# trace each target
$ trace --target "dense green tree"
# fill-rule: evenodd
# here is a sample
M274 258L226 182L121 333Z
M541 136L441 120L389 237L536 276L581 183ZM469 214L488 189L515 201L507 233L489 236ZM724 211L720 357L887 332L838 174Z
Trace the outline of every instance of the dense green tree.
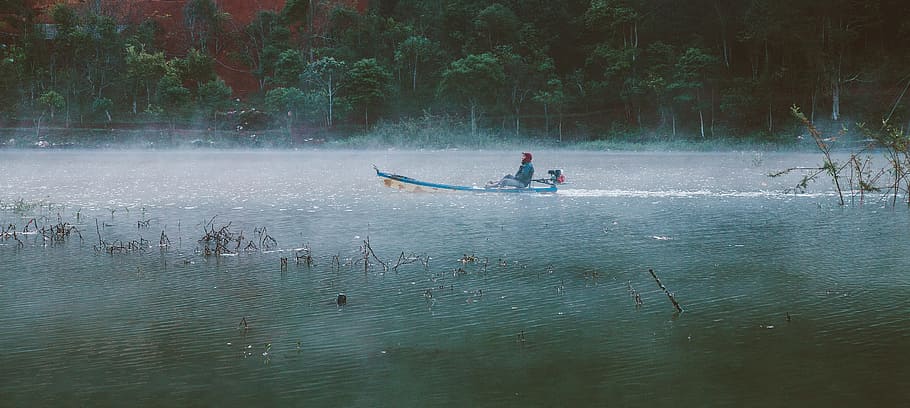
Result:
M214 118L216 113L229 107L230 105L232 90L221 78L216 78L207 82L200 84L197 90L197 100L199 107L203 109L206 114Z
M99 97L94 99L91 106L91 110L94 115L99 116L103 114L107 121L110 122L113 120L110 112L114 102L110 99L105 97Z
M178 76L182 81L187 82L193 85L193 89L198 88L203 83L215 79L216 75L214 69L214 59L210 56L192 47L184 58L174 60L173 63L177 71Z
M371 110L376 109L389 95L391 76L390 72L373 58L361 60L353 64L347 73L346 96L349 103L363 112L365 125L369 127Z
M418 79L421 68L432 64L436 59L436 55L440 52L438 44L423 36L417 35L413 35L401 42L395 52L395 61L408 72L410 79L409 83L411 92L416 93L418 89Z
M214 0L188 0L183 10L184 22L189 35L189 41L188 48L209 52L216 53L220 52L220 44L219 40L224 30L224 25L230 20L230 16L219 8Z
M118 83L121 77L119 73L123 70L124 62L123 48L124 42L117 28L116 22L110 17L97 14L93 12L79 14L74 8L59 3L51 9L51 15L55 23L54 29L44 35L54 38L55 46L51 48L47 68L51 86L62 91L61 95L65 98L67 123L74 117L82 119L84 113L91 113L89 108L94 99L102 97Z
M479 43L483 44L483 48L487 51L492 51L498 46L508 46L516 44L518 40L518 35L521 23L513 11L507 7L498 3L494 3L480 10L473 21L476 32L482 39Z
M562 143L562 114L567 103L567 98L562 81L555 77L551 77L547 82L546 86L534 93L533 100L542 105L545 119L545 124L544 135L550 136L550 118L553 110L557 114L558 120L558 124L557 128L558 134L558 140Z
M328 23L329 30L328 37L331 41L331 46L321 48L321 56L330 56L341 61L355 61L359 55L371 55L375 46L375 38L369 25L368 17L363 16L353 9L341 6L333 8L329 14Z
M56 112L65 107L65 99L61 94L53 90L49 90L41 94L37 100L40 112L40 114L34 117L33 120L36 132L36 136L40 137L40 131L41 123L45 115L49 115L52 121Z
M293 25L297 24L302 25L306 24L307 26L311 23L310 19L311 15L311 0L287 0L280 14L286 23L286 24ZM300 27L304 29L309 27Z
M275 68L273 77L270 82L278 86L289 87L296 87L299 83L299 79L304 67L304 60L300 50L288 49L280 53L275 64Z
M133 46L126 46L126 62L127 70L126 74L133 84L132 103L132 111L134 114L138 113L137 100L140 90L144 90L146 98L144 110L152 105L153 89L165 74L167 70L166 60L163 52L149 53L142 49L138 49Z
M640 12L631 1L619 0L593 0L582 16L583 26L592 39L598 39L583 46L590 50L584 66L588 77L588 86L591 97L601 99L592 101L600 105L609 107L616 104L623 104L623 113L627 120L635 122L641 127L641 106L636 103L646 90L641 75L639 26L642 18Z
M38 101L43 111L49 114L51 120L55 117L55 112L61 109L65 106L65 101L62 95L55 91L51 90L43 93L38 99Z
M311 35L313 31L313 14L311 4L313 0L286 0L280 15L283 21L292 32L296 32L296 40L299 45L298 49L302 55L306 55L311 56L310 52L313 50Z
M697 112L699 120L699 132L701 137L705 138L705 122L704 113L705 107L702 94L703 90L706 86L707 71L716 63L716 59L701 48L691 47L680 55L674 66L672 80L666 87L673 92L673 99L676 104L690 109Z
M513 52L511 47L503 46L497 48L497 59L501 61L508 88L508 97L509 107L513 114L515 135L521 135L521 117L523 106L533 97L535 93L545 88L547 79L552 75L553 68L552 61L547 60L541 61L535 61L532 56L524 56Z
M157 96L158 106L162 109L162 113L170 122L172 129L176 126L177 120L187 116L191 101L191 94L190 90L184 87L176 74L169 73L159 80L157 87Z
M0 44L0 106L13 107L19 105L19 99L24 96L21 91L20 85L25 78L25 53L21 48L15 45ZM9 115L13 113L13 109L1 109L0 115Z
M440 93L463 105L467 106L469 110L472 135L476 134L479 114L478 109L492 107L504 86L506 78L500 61L491 53L473 54L453 62L443 73L440 85Z
M149 18L140 23L126 40L127 44L136 48L140 48L150 52L155 52L156 50L158 36L163 32L163 29L157 21Z
M244 28L243 58L252 69L252 73L259 81L260 90L264 90L266 83L273 77L276 63L282 52L291 48L290 41L290 31L281 21L280 15L272 11L258 11L253 21Z
M266 94L265 101L267 109L279 116L284 116L286 120L287 131L290 133L294 125L305 110L308 99L304 92L295 87L290 87L286 88L280 87L271 90Z
M307 85L309 90L319 95L322 100L320 104L324 117L324 125L330 129L334 125L335 107L338 102L336 98L340 89L343 76L346 69L346 65L343 61L339 61L332 57L323 57L309 64L301 75L302 82Z

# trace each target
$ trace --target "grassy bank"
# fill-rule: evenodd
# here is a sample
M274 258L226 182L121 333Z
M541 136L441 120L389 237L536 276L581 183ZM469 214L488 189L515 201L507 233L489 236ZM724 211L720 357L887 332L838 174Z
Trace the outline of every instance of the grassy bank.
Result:
M472 131L466 124L435 119L419 119L394 123L379 123L366 132L361 129L337 129L330 131L273 129L254 131L182 128L67 128L59 127L43 128L39 137L32 127L0 128L0 148L141 148L164 149L187 148L262 148L281 149L314 148L376 149L520 149L545 148L599 151L812 151L816 146L809 140L791 136L768 137L763 135L711 138L673 136L657 133L614 132L602 134L574 134L561 139L557 136L526 135L483 128ZM858 144L844 139L837 148L850 148Z

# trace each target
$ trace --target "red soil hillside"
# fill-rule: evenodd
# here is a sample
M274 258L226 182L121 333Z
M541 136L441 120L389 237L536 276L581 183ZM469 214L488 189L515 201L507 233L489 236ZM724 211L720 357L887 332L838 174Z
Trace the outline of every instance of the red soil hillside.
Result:
M91 7L102 14L112 15L120 21L127 24L138 24L149 18L157 20L164 29L164 38L160 39L168 56L184 56L188 47L188 33L184 23L183 10L188 0L97 0L93 1L79 0L32 0L27 2L37 13L41 22L51 23L48 13L53 4L64 3L78 8ZM250 72L250 68L231 60L228 56L237 51L237 45L229 44L216 57L216 73L229 84L237 95L245 95L259 90L258 82ZM284 6L286 0L214 0L221 10L231 15L231 21L226 28L228 32L239 30L251 22L259 10L280 11ZM317 19L325 15L326 11L338 5L346 5L364 13L369 3L369 0L336 0L327 2L323 9L315 10L314 15Z

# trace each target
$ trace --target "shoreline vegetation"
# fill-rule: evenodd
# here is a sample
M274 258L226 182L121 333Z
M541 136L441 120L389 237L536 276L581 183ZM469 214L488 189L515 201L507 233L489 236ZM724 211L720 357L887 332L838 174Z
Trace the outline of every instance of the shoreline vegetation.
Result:
M537 135L517 135L511 131L480 128L472 130L469 124L454 121L425 118L395 123L379 123L368 129L338 127L332 130L300 128L268 128L253 130L155 124L88 124L69 127L53 124L42 127L40 131L21 123L16 126L0 126L0 149L170 149L193 148L234 149L304 149L311 148L334 149L519 149L528 147L596 151L787 151L808 152L815 151L816 145L810 135L795 127L788 137L771 140L761 134L751 138L738 136L702 138L698 136L665 135L653 132L618 132L608 135L574 135L561 140L557 137ZM831 144L834 150L848 150L864 144L870 140L852 136L845 136Z

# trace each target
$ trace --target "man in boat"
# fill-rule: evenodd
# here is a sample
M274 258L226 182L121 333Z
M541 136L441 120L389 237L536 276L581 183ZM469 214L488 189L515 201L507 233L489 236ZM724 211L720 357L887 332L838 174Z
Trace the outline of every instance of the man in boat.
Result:
M509 174L505 176L498 182L491 181L484 187L489 188L511 187L522 188L528 187L533 177L534 171L532 163L532 154L528 152L523 152L522 157L521 164L517 172L513 175Z

